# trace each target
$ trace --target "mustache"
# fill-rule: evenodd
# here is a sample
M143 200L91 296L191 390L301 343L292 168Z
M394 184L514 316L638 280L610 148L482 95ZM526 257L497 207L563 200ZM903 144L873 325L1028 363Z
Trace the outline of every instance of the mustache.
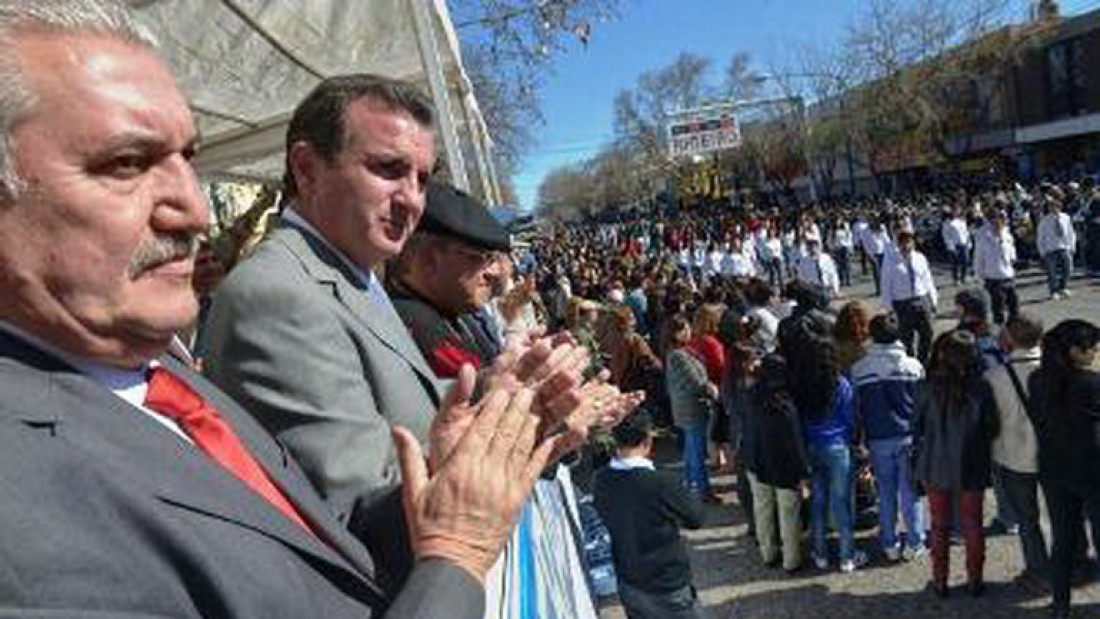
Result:
M165 263L186 258L195 258L199 247L199 236L194 234L176 234L174 235L159 235L139 246L131 260L128 270L129 277L133 279L150 269Z

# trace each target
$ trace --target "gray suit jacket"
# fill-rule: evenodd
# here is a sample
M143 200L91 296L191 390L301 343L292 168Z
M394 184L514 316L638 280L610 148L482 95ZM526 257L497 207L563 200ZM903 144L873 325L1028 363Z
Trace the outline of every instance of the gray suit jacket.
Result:
M258 461L312 527L314 535L293 522L200 451L78 371L0 331L0 473L0 615L44 617L135 617L297 619L312 617L361 619L380 615L390 601L376 581L371 558L361 545L335 520L286 451L230 399L188 369L167 356L162 362L191 385L226 418ZM420 562L386 615L392 617L481 617L485 598L481 586L463 570L443 561Z
M404 577L409 565L399 559L408 556L396 487L400 480L390 425L404 425L424 441L440 400L436 377L393 310L374 301L349 266L319 239L295 226L283 223L262 243L254 255L236 267L218 289L204 329L206 374L289 448L312 482L346 525L369 546L374 556L388 562L380 566L387 590Z

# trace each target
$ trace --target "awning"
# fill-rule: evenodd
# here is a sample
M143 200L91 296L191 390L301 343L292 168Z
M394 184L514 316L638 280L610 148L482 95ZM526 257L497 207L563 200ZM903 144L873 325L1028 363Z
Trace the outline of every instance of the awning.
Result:
M241 178L276 181L282 176L285 132L290 113L303 96L324 77L353 72L372 72L416 82L432 95L439 113L441 155L447 160L453 182L495 205L501 202L490 159L491 141L462 65L459 47L444 0L130 0L140 21L156 34L163 53L191 101L204 144L195 164L204 178Z

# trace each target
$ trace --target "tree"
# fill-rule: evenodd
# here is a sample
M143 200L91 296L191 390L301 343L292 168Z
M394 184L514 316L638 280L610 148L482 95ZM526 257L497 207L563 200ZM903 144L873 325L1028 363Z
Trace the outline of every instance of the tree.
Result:
M846 42L848 55L862 83L856 101L865 120L862 133L872 169L877 158L872 154L884 141L895 144L895 151L934 152L944 161L957 163L966 150L954 137L974 133L997 122L993 110L1005 98L1006 77L1021 53L1047 26L1043 21L1013 26L1010 0L917 0L905 3L895 0L870 0L862 17L851 27ZM905 152L894 152L899 164L905 160Z
M539 93L546 77L551 71L554 54L563 50L572 42L587 45L594 24L616 17L620 0L452 0L448 3L460 40L467 73L494 142L494 154L499 178L508 179L513 175L521 158L534 143L533 129L542 122Z

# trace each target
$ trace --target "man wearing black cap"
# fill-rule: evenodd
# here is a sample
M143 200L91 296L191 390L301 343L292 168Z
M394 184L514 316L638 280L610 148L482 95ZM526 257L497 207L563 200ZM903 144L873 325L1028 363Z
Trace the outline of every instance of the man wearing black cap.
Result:
M396 310L434 371L442 379L456 376L461 365L467 363L479 368L489 366L500 351L489 326L481 321L477 311L489 301L494 281L499 275L497 257L511 248L509 234L475 198L451 186L435 183L429 185L425 212L420 225L389 269L388 290Z
M284 187L287 202L279 224L250 257L235 268L216 293L204 334L207 375L242 404L294 455L339 520L370 547L391 587L400 583L412 560L401 520L398 464L390 435L392 426L402 425L435 454L444 450L426 443L438 409L467 401L471 391L455 390L446 398L436 376L407 331L373 270L400 252L423 215L428 179L435 164L435 135L431 102L412 85L378 76L361 74L327 78L300 103L289 122ZM539 410L556 418L587 412L578 393L579 370L572 371L573 358L585 354L570 345L541 341L527 348L516 365L497 369L523 382L552 376L556 395L547 392Z
M915 356L923 363L927 362L933 334L932 320L938 301L936 286L926 258L916 247L914 231L910 228L901 228L897 233L898 250L886 256L881 275L882 306L893 310L898 318L902 340L910 354Z

